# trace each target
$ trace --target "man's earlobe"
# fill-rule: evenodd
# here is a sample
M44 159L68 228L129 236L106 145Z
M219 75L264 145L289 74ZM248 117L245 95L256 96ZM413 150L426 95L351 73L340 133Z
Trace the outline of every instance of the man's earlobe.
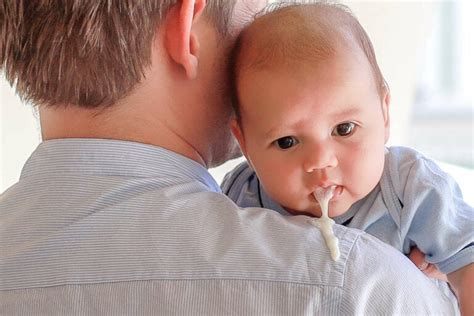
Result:
M196 78L198 68L199 46L199 40L194 31L194 24L202 14L206 4L206 0L180 0L170 10L167 15L165 21L165 46L168 53L172 60L177 64L183 66L187 78L192 79Z
M237 140L241 149L242 152L247 158L246 151L245 139L239 123L236 118L233 118L230 123L231 130L234 136Z

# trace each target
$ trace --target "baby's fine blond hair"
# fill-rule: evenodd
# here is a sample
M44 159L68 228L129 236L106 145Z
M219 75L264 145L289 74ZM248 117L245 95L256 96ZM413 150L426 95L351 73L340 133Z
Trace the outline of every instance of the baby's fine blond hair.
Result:
M233 82L237 83L239 78L244 72L285 67L289 66L293 68L304 67L309 63L319 63L333 58L342 51L349 51L356 49L360 49L366 57L370 65L380 96L388 89L387 85L378 65L372 44L366 32L348 7L340 4L323 1L300 1L272 4L266 7L259 15L254 22L243 31L239 37L234 51L231 64ZM234 107L239 118L238 97L237 90L234 90Z

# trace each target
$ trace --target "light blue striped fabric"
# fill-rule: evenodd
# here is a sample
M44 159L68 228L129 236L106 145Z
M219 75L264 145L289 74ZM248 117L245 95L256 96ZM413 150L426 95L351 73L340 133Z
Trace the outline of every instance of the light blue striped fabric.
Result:
M454 314L445 296L398 252L360 231L336 225L335 232L340 240L341 259L337 262L332 261L319 231L302 216L288 217L260 208L241 210L221 192L217 184L204 167L193 161L164 149L148 145L121 141L90 139L70 139L43 142L26 163L19 182L0 195L0 315L283 315Z

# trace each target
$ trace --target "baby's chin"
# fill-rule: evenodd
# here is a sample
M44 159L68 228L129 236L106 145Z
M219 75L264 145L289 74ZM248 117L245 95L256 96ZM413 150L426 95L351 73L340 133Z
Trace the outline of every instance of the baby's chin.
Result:
M321 211L318 205L314 207L302 209L301 208L299 209L287 207L284 207L285 210L289 213L293 215L304 215L312 217L321 217Z
M298 210L286 207L284 207L286 211L293 215L304 215L312 217L316 217L318 218L322 216L322 213L320 208L318 204L317 206L302 210ZM349 209L350 208L340 204L342 204L343 203L331 202L329 204L329 217L331 218L340 216L346 213Z
M319 217L321 216L321 212L319 210L319 213L315 211L311 210L296 210L286 207L283 208L289 213L293 215L304 215L312 217Z
M346 213L349 209L349 207L333 207L332 209L330 204L329 209L329 217L333 218L336 217L340 216Z

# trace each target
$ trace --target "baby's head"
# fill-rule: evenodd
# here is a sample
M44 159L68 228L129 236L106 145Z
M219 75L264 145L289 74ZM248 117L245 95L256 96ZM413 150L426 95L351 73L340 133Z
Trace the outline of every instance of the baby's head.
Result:
M312 194L317 187L337 186L334 197L330 204L330 216L342 215L354 203L364 197L377 185L383 171L385 144L389 135L389 121L388 117L389 91L377 64L372 44L360 24L347 8L336 4L320 3L272 6L241 34L235 50L233 76L235 83L235 102L237 116L231 126L243 152L259 177L262 184L269 195L289 211L295 213L307 213L320 216L320 208Z

